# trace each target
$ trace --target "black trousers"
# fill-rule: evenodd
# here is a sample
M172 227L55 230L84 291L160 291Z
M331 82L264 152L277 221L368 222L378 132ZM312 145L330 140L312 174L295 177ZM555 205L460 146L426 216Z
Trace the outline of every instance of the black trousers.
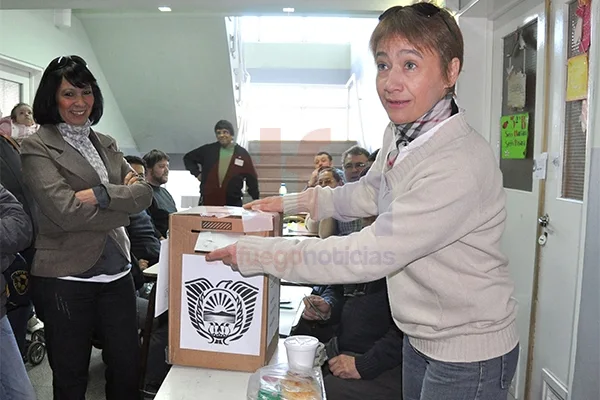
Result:
M373 400L402 400L402 365L384 372L372 380L363 380L345 379L339 378L333 375L328 371L328 367L324 367L324 383L326 394L328 400L362 400L366 399Z
M53 391L55 400L85 400L93 334L95 329L103 341L103 359L106 364L106 384L105 388L107 400L134 400L139 398L140 349L137 328L135 291L131 273L122 278L109 283L89 283L50 278L32 277L33 301L39 317L45 324L45 335L49 361L53 374Z

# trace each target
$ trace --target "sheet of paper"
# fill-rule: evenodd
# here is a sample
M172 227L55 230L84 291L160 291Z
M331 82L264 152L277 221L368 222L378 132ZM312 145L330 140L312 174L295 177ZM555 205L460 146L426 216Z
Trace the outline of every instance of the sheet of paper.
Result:
M246 278L221 262L207 262L203 255L183 254L182 259L182 284L180 331L180 347L195 350L251 355L258 356L260 352L264 281L263 275Z
M533 177L534 180L541 180L546 179L547 163L548 157L548 153L545 152L540 154L535 159Z
M511 108L520 109L525 108L526 98L526 75L521 72L516 72L512 71L509 75L507 81L507 89L508 93L507 106Z
M168 310L169 298L169 239L161 240L161 246L158 265L158 273L156 285L155 316L156 317Z
M242 221L244 232L262 232L269 231L273 230L273 216L272 214L259 211L255 211L243 210L242 215Z
M521 114L509 115L501 117L501 157L504 159L522 159L526 158L527 150L529 122L529 113L523 113Z
M202 252L208 252L236 243L243 234L241 233L231 233L219 232L203 231L199 233L194 250Z

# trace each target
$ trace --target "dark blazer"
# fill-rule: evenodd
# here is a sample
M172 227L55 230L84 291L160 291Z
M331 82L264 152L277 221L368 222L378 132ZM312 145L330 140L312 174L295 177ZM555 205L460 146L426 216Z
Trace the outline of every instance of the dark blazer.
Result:
M257 174L249 154L244 148L236 144L227 172L222 185L220 185L218 173L219 167L219 157L221 145L219 141L199 147L185 154L183 158L186 169L196 177L201 174L200 192L202 205L221 206L227 205L236 206L242 206L242 195L243 181L246 180L248 192L253 199L259 199L259 194Z
M33 135L24 140L21 147L23 177L38 205L39 210L38 233L35 245L37 249L31 275L46 277L57 277L82 274L91 268L98 260L102 253L109 234L115 239L121 248L129 256L129 243L122 227L129 225L129 214L140 212L148 207L152 200L152 188L145 182L139 182L128 186L123 184L124 177L131 169L118 149L115 140L109 136L92 132L90 137L106 166L110 183L102 184L96 171L82 155L65 141L56 127L52 125L44 125ZM108 207L103 209L80 202L74 195L78 191L93 188L97 186L104 186L110 200Z
M30 192L23 182L21 161L19 151L19 145L11 138L0 135L0 183L17 198L32 221L35 236L36 232L35 219L36 209L36 205ZM30 266L32 262L35 251L33 245L31 247L21 252L21 254Z

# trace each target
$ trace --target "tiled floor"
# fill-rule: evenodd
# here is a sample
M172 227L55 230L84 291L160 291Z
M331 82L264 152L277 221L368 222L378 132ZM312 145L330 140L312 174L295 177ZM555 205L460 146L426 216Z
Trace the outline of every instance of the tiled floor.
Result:
M86 400L101 400L105 399L104 390L104 372L105 368L101 356L101 351L93 348L92 352L90 364L88 389L86 395ZM28 374L37 394L38 400L52 400L52 372L48 363L47 355L42 363L34 367L27 365Z

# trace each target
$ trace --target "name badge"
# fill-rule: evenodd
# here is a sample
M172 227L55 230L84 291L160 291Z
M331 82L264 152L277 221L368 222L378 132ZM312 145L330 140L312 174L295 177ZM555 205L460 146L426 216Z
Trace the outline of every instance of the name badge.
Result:
M244 160L242 159L238 158L234 160L234 164L241 167L244 165Z

